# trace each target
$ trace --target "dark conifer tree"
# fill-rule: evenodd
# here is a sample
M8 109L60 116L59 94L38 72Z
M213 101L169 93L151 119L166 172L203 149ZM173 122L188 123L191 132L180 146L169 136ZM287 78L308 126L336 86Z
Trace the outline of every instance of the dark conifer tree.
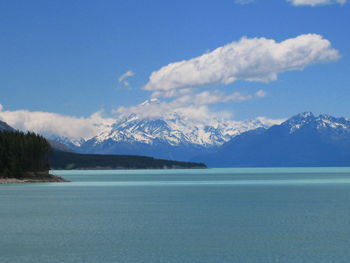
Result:
M34 133L25 133L17 131L15 132L4 131L0 133L0 177L13 177L18 178L22 177L25 172L30 172L45 171L49 169L49 163L48 158L51 151L51 147L45 138Z

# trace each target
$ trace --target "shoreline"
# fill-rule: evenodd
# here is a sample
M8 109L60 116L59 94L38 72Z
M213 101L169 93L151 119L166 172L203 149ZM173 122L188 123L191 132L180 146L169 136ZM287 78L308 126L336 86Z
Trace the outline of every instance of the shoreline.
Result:
M10 178L0 177L0 184L11 184L26 183L30 183L51 182L70 182L70 181L63 178L62 177L50 174L48 171L43 171L39 172L25 172L22 178Z

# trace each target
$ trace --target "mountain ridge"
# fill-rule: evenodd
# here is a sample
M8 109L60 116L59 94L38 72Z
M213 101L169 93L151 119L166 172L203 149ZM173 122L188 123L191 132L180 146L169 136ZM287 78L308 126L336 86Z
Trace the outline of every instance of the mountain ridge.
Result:
M270 127L273 123L263 118L258 118L248 121L233 121L215 118L209 120L199 120L192 119L180 113L172 112L156 118L133 113L124 115L120 117L111 125L104 127L102 131L88 140L69 141L69 138L56 137L56 140L65 144L76 152L96 154L140 154L152 156L165 159L187 161L191 158L203 152L210 153L223 144L244 131L251 130L260 127ZM150 105L157 106L159 100L153 99L138 105L142 108Z
M198 156L191 161L200 160L206 163L210 167L246 167L307 166L350 166L350 120L342 117L338 118L323 114L316 116L309 111L293 116L281 124L273 126L267 129L258 129L240 134L219 148L217 152L207 155Z
M187 160L200 152L210 152L241 132L259 127L268 127L265 124L258 120L230 124L216 120L210 125L206 125L202 123L184 119L182 116L170 116L170 118L156 119L141 118L133 114L116 121L110 128L103 131L96 136L86 141L79 147L78 151L86 153L93 153L134 154L138 154L139 152L159 158Z
M0 131L14 131L16 130L7 124L7 123L0 120Z

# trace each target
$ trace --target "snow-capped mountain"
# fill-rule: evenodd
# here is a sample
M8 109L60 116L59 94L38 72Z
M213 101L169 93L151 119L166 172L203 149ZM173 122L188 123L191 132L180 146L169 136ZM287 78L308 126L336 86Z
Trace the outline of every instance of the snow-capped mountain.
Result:
M75 151L85 153L114 154L146 155L164 159L185 160L193 160L207 163L212 166L308 166L343 164L350 160L350 151L347 156L350 146L350 120L345 118L338 118L327 115L314 116L311 112L305 112L294 116L280 124L269 121L261 117L250 121L233 121L218 119L204 120L192 119L178 113L169 113L157 118L145 117L138 114L129 114L116 119L112 125L103 126L100 133L88 140L73 140L56 136L55 140L65 144ZM147 101L140 106L147 106L158 101Z
M216 119L207 124L202 122L189 119L176 113L174 113L161 119L142 118L134 114L128 116L117 120L113 125L93 138L96 144L101 143L110 139L117 142L130 142L128 143L138 142L148 144L153 144L157 141L162 141L166 142L170 145L175 146L187 144L194 144L202 146L217 146L222 144L242 132L259 127L268 127L268 125L259 120L254 120L250 122L237 122L220 120Z
M350 120L346 118L341 117L339 118L333 117L329 115L323 114L318 116L314 116L311 112L305 112L294 116L282 124L282 125L288 129L290 133L294 133L300 130L307 129L314 129L320 133L320 134L331 133L334 135L350 134Z
M275 125L267 129L258 129L245 132L235 137L223 145L214 153L193 158L192 160L201 161L212 167L229 167L242 166L249 167L256 166L260 167L289 166L350 166L350 120L345 118L338 118L327 115L314 116L311 112L305 112L292 117L286 121L279 125Z
M72 150L78 150L78 152L81 145L86 141L82 138L77 139L73 138L69 138L64 136L60 136L51 134L49 135L45 135L43 136L51 141L54 141L65 145L69 147Z
M216 118L197 119L175 112L165 113L161 116L155 117L146 116L141 113L147 109L148 113L151 106L157 111L161 105L157 99L151 99L137 106L140 113L125 114L115 119L113 123L108 125L104 124L98 127L99 133L89 139L73 139L65 137L52 135L45 136L49 139L66 145L74 151L83 153L116 154L148 155L158 158L173 159L185 161L201 153L211 152L229 140L243 132L261 127L266 129L276 122L261 117L248 121L235 121Z
M262 127L266 128L272 125L270 122L262 118L258 118L251 121L230 121L216 118L209 121L195 120L178 113L170 113L158 118L144 117L137 114L132 114L118 118L112 125L107 127L94 137L80 145L78 151L87 153L120 154L135 154L150 155L159 158L186 160L202 152L211 152L217 147L228 141L235 136L245 131ZM146 106L159 102L155 100L145 102L139 106Z

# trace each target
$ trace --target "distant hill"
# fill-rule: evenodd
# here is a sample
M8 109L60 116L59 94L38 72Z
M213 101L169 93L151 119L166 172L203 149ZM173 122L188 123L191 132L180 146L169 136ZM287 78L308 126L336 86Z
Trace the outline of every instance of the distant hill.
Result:
M15 131L15 129L10 126L6 123L2 121L0 121L0 131Z
M165 160L157 159L150 157L143 156L121 155L109 155L87 154L80 154L69 152L65 152L54 150L50 157L50 165L51 169L168 169L191 168L206 168L205 164L201 163L189 162L182 162Z
M210 167L273 167L320 166L350 166L350 120L345 118L337 118L327 115L314 116L311 112L306 112L297 115L278 125L273 126L267 129L261 128L243 133L235 137L230 141L220 147L216 153L196 157L192 160L204 162Z
M71 148L64 144L57 141L52 140L48 139L47 140L52 148L52 149L60 151L69 152L74 152Z

